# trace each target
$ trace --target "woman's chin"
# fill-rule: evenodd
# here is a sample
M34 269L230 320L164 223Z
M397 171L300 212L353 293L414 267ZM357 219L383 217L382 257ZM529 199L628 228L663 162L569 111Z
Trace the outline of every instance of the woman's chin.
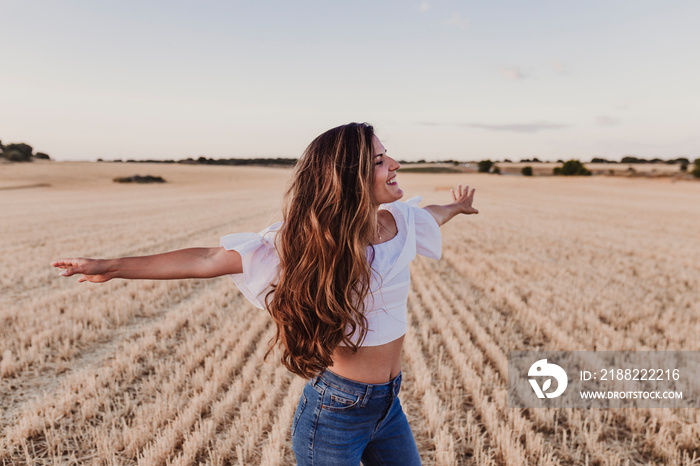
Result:
M380 204L385 204L393 202L399 200L403 197L404 193L397 185L388 190L384 192L379 200Z

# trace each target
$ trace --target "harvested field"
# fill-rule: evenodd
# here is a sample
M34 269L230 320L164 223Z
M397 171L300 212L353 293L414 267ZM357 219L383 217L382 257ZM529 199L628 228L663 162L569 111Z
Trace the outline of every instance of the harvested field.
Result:
M0 464L210 465L294 464L289 428L304 381L288 373L275 359L262 360L273 330L270 317L247 302L228 276L207 280L155 281L113 280L105 284L77 283L77 277L63 278L48 264L63 257L112 257L150 254L188 247L218 245L219 237L232 232L258 231L280 219L281 194L292 170L272 168L66 162L3 165L0 180L0 189L0 253L5 264L0 275ZM507 351L512 350L700 350L700 182L605 177L533 178L469 174L397 174L406 199L422 194L422 205L450 202L449 187L461 182L476 187L477 216L459 216L443 227L443 259L436 261L419 256L413 263L409 311L410 327L405 342L401 399L426 465L601 464L700 464L700 411L691 409L517 409L507 408ZM146 185L112 183L113 178L137 173L163 176L169 183Z

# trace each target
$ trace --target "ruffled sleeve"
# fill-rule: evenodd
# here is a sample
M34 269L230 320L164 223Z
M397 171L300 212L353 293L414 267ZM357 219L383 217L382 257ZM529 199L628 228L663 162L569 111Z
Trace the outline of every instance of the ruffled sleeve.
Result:
M437 260L441 258L442 248L442 239L439 225L431 213L417 205L422 200L422 196L416 196L404 202L410 208L413 213L415 227L416 249L416 253Z
M261 309L265 309L265 296L272 288L272 284L277 282L280 261L274 243L277 232L282 227L282 222L278 222L257 233L241 233L231 234L221 237L219 244L228 250L235 250L241 255L243 272L231 275L235 283L244 296L255 306Z

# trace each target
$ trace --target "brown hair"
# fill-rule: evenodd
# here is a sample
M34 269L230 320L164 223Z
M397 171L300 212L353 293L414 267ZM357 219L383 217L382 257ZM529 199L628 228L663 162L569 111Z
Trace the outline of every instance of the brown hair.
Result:
M276 245L280 259L279 281L265 299L267 308L276 324L276 331L265 358L278 343L283 352L282 363L292 372L306 378L316 375L332 364L332 352L340 342L356 351L366 336L367 322L364 316L364 299L369 291L371 264L367 258L367 250L377 226L373 208L372 184L374 175L373 154L374 128L368 124L352 123L331 129L317 137L307 148L298 162L291 184L285 192L283 212L284 222L276 238ZM356 344L350 338L356 334L359 338Z

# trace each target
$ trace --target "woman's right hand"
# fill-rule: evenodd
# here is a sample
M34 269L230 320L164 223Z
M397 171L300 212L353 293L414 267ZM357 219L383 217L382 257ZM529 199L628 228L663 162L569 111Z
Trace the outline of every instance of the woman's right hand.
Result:
M68 258L50 263L54 267L65 269L59 275L67 277L77 274L84 274L78 279L78 283L87 281L95 283L102 283L114 278L110 273L108 265L108 261L100 259L78 258Z
M455 204L459 206L461 213L466 214L478 214L479 212L476 208L472 207L473 199L474 199L475 187L469 192L469 186L467 185L463 192L462 188L462 184L458 184L458 193L455 193L454 188L450 188Z

